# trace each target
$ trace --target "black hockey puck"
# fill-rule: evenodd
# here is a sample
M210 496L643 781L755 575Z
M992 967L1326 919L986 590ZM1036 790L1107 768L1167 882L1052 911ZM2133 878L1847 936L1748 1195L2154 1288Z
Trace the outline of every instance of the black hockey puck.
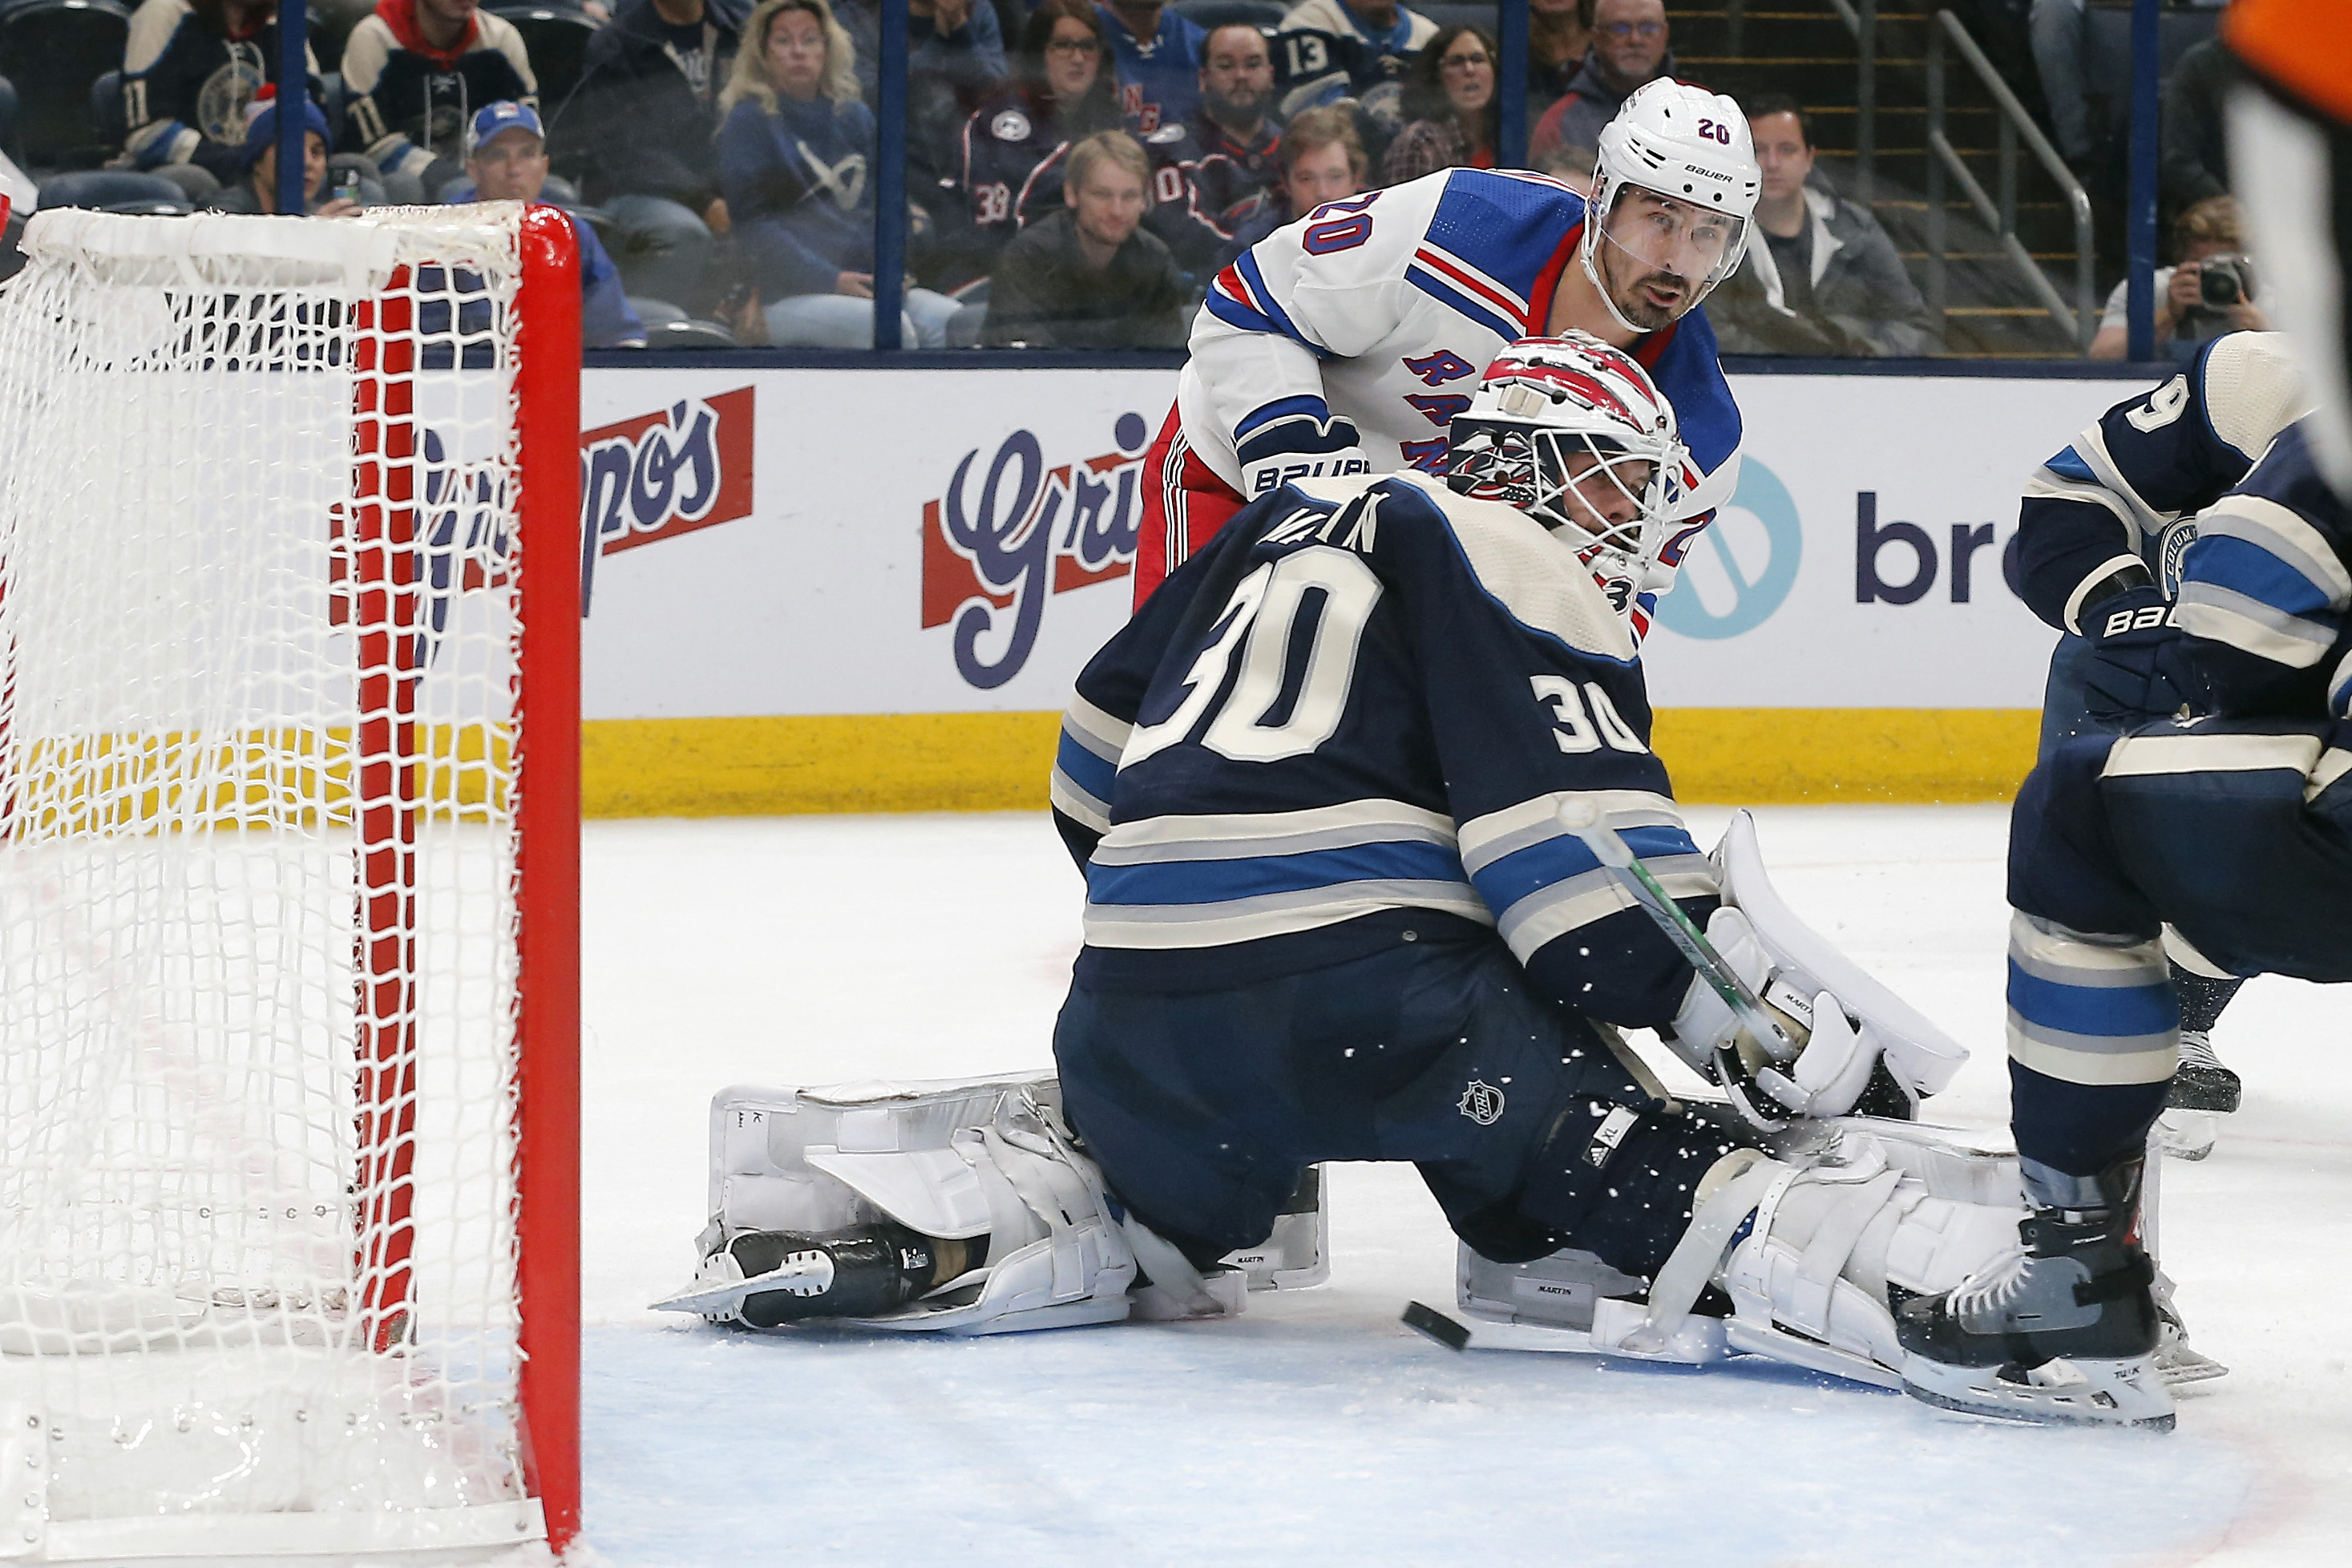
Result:
M1402 1322L1446 1348L1457 1352L1466 1351L1471 1340L1470 1331L1450 1317L1417 1301L1408 1302L1402 1315Z

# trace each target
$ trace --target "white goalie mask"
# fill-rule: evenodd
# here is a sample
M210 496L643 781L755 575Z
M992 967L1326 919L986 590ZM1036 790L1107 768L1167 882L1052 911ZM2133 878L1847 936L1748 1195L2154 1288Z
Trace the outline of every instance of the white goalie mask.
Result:
M1523 340L1508 347L1486 371L1470 406L1451 424L1445 483L1457 493L1510 504L1554 531L1590 570L1620 615L1632 617L1638 595L1660 584L1659 553L1672 537L1688 471L1671 405L1632 356L1580 331L1561 338Z
M1638 88L1602 130L1580 255L1583 266L1612 316L1628 331L1658 331L1696 306L1736 268L1744 254L1748 230L1760 191L1760 174L1745 113L1733 99L1666 78ZM1603 276L1601 257L1604 245L1616 254L1609 268L1625 279L1641 297L1631 318ZM1652 300L1644 283L1653 278L1679 299Z

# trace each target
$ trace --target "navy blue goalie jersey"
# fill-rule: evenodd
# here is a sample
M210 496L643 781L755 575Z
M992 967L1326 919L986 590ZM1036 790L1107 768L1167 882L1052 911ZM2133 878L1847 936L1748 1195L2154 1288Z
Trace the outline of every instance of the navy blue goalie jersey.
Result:
M1636 1026L1669 1021L1691 982L1688 967L1557 814L1565 800L1591 799L1699 921L1712 910L1717 883L1675 809L1664 767L1648 746L1651 715L1632 633L1572 554L1525 514L1409 474L1309 482L1280 489L1239 513L1086 667L1064 723L1051 791L1058 825L1087 878L1082 973L1095 983L1174 989L1244 983L1339 962L1397 942L1500 932L1541 993L1597 1017Z

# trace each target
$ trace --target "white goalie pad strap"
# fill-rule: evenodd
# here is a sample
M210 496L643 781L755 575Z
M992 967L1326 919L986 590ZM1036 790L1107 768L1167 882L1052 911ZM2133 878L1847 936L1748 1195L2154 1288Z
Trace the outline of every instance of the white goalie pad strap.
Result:
M1809 999L1822 991L1833 995L1845 1014L1860 1021L1896 1079L1922 1096L1941 1092L1968 1057L1966 1048L1791 913L1773 888L1759 849L1752 814L1737 812L1712 857L1726 903L1740 911L1757 941L1771 958L1775 982Z
M2017 1245L2017 1226L2023 1215L2011 1159L1962 1147L1946 1149L1944 1159L1927 1158L1933 1139L1885 1140L1850 1122L1841 1124L1826 1147L1794 1156L1809 1164L1784 1166L1757 1209L1753 1226L1725 1264L1720 1283L1735 1302L1736 1319L1726 1330L1731 1342L1751 1352L1882 1386L1895 1386L1906 1358L1886 1299L1889 1282L1925 1294L1948 1289ZM1980 1203L1933 1194L1930 1182L1968 1192L2007 1192L2006 1202Z
M810 1168L835 1177L891 1217L921 1233L945 1239L961 1239L986 1234L992 1226L992 1208L979 1173L961 1152L949 1148L887 1152L848 1153L811 1151L806 1157Z
M890 1330L992 1333L1119 1320L1128 1314L1136 1262L1091 1162L1070 1148L1025 1090L1003 1097L992 1125L958 1131L952 1145L992 1197L990 1264L898 1312L851 1321Z
M1726 1155L1702 1180L1702 1187L1713 1186L1696 1205L1689 1226L1653 1280L1642 1327L1625 1338L1624 1344L1636 1352L1656 1352L1677 1336L1699 1295L1715 1278L1738 1227L1751 1215L1776 1178L1786 1169L1757 1150L1741 1149Z

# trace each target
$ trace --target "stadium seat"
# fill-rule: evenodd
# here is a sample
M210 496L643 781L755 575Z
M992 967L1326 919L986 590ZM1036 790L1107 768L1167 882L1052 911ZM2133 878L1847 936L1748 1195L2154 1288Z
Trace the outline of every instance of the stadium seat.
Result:
M19 100L13 83L4 76L0 76L0 152L21 166L23 160L23 151L18 139L19 121Z
M16 82L21 100L19 123L26 161L34 169L55 169L76 163L95 163L105 150L91 146L89 109L90 85L102 74L119 69L123 55L130 12L121 0L0 0L0 70Z
M1287 7L1263 0L1179 0L1174 8L1178 14L1205 29L1226 25L1250 25L1266 28L1277 28Z
M180 186L160 176L125 170L91 170L54 174L40 183L39 205L42 211L68 206L121 213L182 215L193 210Z
M513 25L520 33L537 81L543 117L551 123L579 82L587 45L598 24L571 0L503 0L484 8Z
M127 138L127 124L120 68L104 72L91 81L89 97L89 131L98 145L119 149Z

